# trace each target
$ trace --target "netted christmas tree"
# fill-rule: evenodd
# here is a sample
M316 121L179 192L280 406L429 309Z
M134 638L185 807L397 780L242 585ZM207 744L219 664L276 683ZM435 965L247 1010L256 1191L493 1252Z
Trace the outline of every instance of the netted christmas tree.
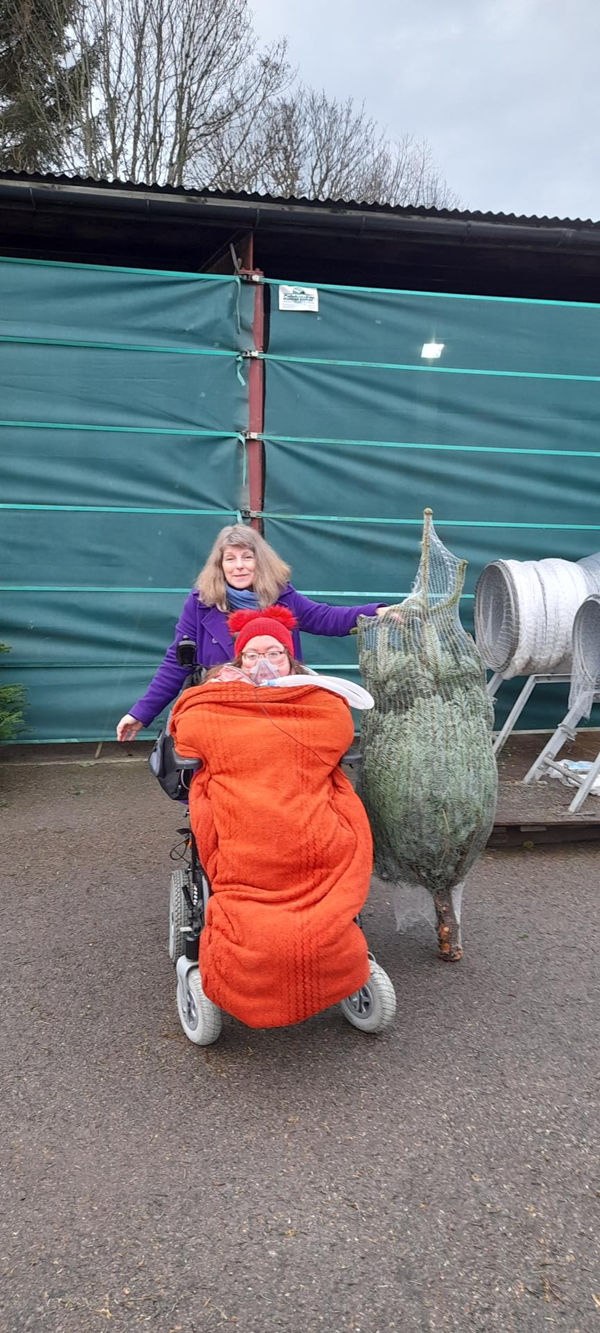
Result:
M458 608L467 564L447 551L433 528L431 510L425 510L421 561L411 595L376 619L361 617L358 626L359 665L365 686L375 698L375 709L365 714L362 728L360 792L372 825L376 874L396 885L398 926L422 914L436 925L441 957L454 961L461 957L460 919L462 888L466 874L487 842L493 823L497 793L497 770L492 748L493 707L485 689L485 671L474 641L461 624Z

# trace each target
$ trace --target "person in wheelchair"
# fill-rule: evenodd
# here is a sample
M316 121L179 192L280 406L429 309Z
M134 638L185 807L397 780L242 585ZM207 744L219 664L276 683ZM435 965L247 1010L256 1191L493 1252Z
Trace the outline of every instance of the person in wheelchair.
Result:
M185 689L172 708L169 728L177 756L200 763L189 785L189 808L194 853L204 872L204 921L199 936L192 931L172 955L178 966L177 1002L184 1031L196 1044L209 1044L219 1035L223 1011L252 1027L275 1027L296 1024L339 1002L348 1021L367 1031L381 1031L394 1017L395 997L391 981L370 955L358 918L369 891L372 857L371 834L365 810L339 765L352 740L354 731L349 704L369 708L373 701L362 688L331 678L315 676L294 660L292 633L296 623L288 608L279 606L234 612L228 623L235 640L235 661L210 671L201 684ZM186 911L171 902L177 922L185 922Z

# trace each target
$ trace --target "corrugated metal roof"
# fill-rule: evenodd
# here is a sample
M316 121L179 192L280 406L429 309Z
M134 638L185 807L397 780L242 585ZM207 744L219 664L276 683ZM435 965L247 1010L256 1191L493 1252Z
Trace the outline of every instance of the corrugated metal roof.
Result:
M209 188L203 189L181 186L102 179L61 174L0 171L0 180L46 185L60 185L118 192L122 191L165 196L186 197L245 204L272 205L279 207L322 209L332 212L381 214L391 216L434 219L448 219L465 223L471 222L521 226L541 229L556 228L571 230L600 229L600 220L524 215L475 210L429 208L422 206L408 206L361 202L356 200L328 199L323 200L304 197L286 197L242 191L225 191Z

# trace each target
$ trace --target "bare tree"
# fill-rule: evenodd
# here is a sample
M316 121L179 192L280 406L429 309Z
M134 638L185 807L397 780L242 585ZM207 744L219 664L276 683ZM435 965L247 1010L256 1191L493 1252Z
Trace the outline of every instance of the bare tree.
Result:
M429 144L406 136L394 144L353 98L341 101L298 84L287 62L284 38L261 51L254 32L248 0L0 0L0 14L12 16L11 40L4 49L0 34L0 76L5 72L0 89L0 152L16 154L14 126L18 120L22 131L18 149L28 165L105 177L181 185L267 192L287 196L450 207L457 202L437 167Z
M102 53L94 94L104 127L103 160L89 162L90 169L114 176L179 185L205 175L205 161L213 141L227 133L233 147L245 138L248 124L283 90L289 77L284 40L259 53L246 0L90 0L85 22L91 23ZM94 101L89 108L91 118L95 113ZM82 41L90 36L84 29Z
M287 196L443 207L455 207L458 201L439 171L430 145L409 135L394 143L352 98L342 101L301 86L265 106L260 117L255 119L250 133L234 156L227 131L222 138L216 137L211 144L211 178L223 186L234 189L256 190Z
M414 135L406 134L396 142L381 142L378 153L374 155L372 167L366 174L363 198L368 202L379 202L407 206L419 206L452 209L459 206L459 198L442 175L429 142L425 138L417 139Z
M227 135L231 153L244 141L255 118L285 90L291 79L284 39L259 52L247 0L70 0L68 26L63 44L52 64L49 57L58 21L68 0L44 0L44 20L29 37L29 46L45 74L30 115L34 135L45 128L45 104L52 107L52 152L44 151L44 166L86 174L177 185L206 179L206 161L212 142ZM23 63L20 70L21 87L16 91L31 104L32 97L30 69ZM0 0L19 8L30 0ZM64 71L71 69L73 76L65 80Z

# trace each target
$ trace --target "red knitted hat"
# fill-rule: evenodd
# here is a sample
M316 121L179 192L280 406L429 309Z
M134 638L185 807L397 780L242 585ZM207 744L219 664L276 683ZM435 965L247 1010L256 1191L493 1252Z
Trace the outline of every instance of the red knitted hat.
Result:
M276 605L261 609L236 610L227 620L229 631L235 638L235 652L238 657L246 644L256 636L269 635L275 638L289 653L290 657L294 657L294 647L291 632L297 625L295 617L286 607Z

